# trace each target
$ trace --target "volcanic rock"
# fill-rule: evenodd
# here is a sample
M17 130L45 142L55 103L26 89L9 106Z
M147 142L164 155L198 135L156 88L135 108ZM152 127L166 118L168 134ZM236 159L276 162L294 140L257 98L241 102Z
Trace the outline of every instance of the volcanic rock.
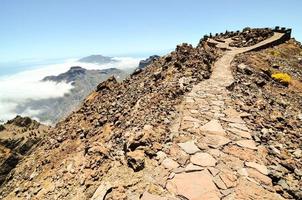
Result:
M145 164L145 158L144 151L142 150L135 150L135 151L127 153L127 162L130 167L136 172L142 170L144 168Z

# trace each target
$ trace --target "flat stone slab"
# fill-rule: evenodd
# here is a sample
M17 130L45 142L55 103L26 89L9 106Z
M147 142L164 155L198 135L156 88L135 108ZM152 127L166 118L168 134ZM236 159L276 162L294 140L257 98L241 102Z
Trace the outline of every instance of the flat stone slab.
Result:
M228 125L231 127L239 129L245 131L249 131L248 127L244 124L238 123L229 123Z
M160 151L156 153L156 159L161 162L167 157L166 153L162 152L164 151Z
M246 168L242 168L238 170L237 169L237 173L241 175L242 176L247 177L248 175L247 169Z
M170 158L167 158L163 160L162 165L166 168L170 170L175 169L179 167L179 164L175 161Z
M245 122L239 117L234 117L230 118L219 118L222 120L228 122L235 123L244 124Z
M252 162L258 161L264 156L258 153L257 151L257 153L252 149L244 148L234 144L235 145L229 145L225 147L224 148L222 151L227 154L229 154L239 158L240 159L244 161L254 161Z
M218 168L213 167L209 167L208 169L213 176L215 176L221 171L217 169Z
M216 148L217 148L224 145L228 144L230 141L229 139L223 136L217 135L207 135L199 141L202 143L204 143L211 147Z
M168 181L167 184L167 188L170 193L177 195L181 195L185 197L190 200L200 200L204 199L209 200L219 200L221 196L221 195L212 180L212 176L210 174L207 170L205 170L198 172L184 173L180 174L176 174L173 179Z
M235 187L234 193L235 195L233 199L245 200L246 199L257 199L274 200L278 200L285 199L280 196L280 195L269 191L264 189L264 188L257 184L247 180L248 179L242 178L241 178L238 183L237 187Z
M267 167L263 165L253 162L245 162L245 165L248 167L256 169L256 170L265 175L269 175L267 174L269 173Z
M246 169L248 173L248 175L251 179L252 178L258 182L262 184L269 185L267 186L272 186L272 182L271 178L270 178L267 176L261 173L257 170L252 168L248 168Z
M256 150L257 150L256 143L252 140L241 140L236 142L237 145L242 147L251 149Z
M235 110L236 109L230 108L228 108L224 110L223 113L227 115L227 117L233 118L237 118L240 117L240 113Z
M219 121L214 119L213 119L207 123L201 127L200 126L200 130L201 132L207 134L205 133L211 134L223 136L227 135L226 134L225 130L223 129Z
M237 179L234 173L232 172L231 172L225 171L227 172L222 172L218 175L223 182L227 188L234 187L236 185L236 181Z
M193 140L188 141L183 143L178 143L179 146L187 153L191 155L196 153L200 151L200 150L195 144Z
M228 128L227 130L234 134L239 136L243 138L251 139L252 138L250 133L246 131L243 131L239 129L235 128Z
M204 167L215 166L217 161L216 160L214 157L207 153L197 153L193 155L192 155L190 159L190 160L193 164L198 165Z
M197 171L201 171L205 168L192 164L193 163L189 163L185 168L185 172L192 172Z
M213 179L213 181L215 184L219 189L223 189L223 190L227 189L227 187L224 182L223 182L219 176L215 176Z

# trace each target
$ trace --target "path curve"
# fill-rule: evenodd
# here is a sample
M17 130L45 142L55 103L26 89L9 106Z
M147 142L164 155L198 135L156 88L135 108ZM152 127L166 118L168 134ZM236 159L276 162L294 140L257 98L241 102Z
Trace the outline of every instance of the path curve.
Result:
M180 114L173 127L173 131L176 137L188 138L178 143L179 152L178 155L169 155L162 163L172 170L170 177L166 184L167 190L174 196L183 197L180 199L199 200L215 200L221 199L225 200L238 199L272 199L270 200L283 199L280 195L275 192L271 180L268 176L267 162L265 158L265 148L257 144L253 139L253 132L249 129L241 118L245 113L239 113L231 107L231 99L226 87L231 84L234 80L231 69L231 62L237 54L249 51L272 42L281 38L283 33L276 33L271 37L251 47L240 48L228 47L230 40L228 40L224 43L220 43L210 39L211 43L217 43L217 47L228 49L223 55L214 65L212 75L209 79L194 86L191 92L186 95L180 109ZM179 167L180 161L185 159L182 157L186 157L189 162L185 162L186 166ZM142 199L150 200L150 194L144 195ZM173 151L177 151L177 147L171 147ZM157 199L172 199L170 198L161 198L157 197Z

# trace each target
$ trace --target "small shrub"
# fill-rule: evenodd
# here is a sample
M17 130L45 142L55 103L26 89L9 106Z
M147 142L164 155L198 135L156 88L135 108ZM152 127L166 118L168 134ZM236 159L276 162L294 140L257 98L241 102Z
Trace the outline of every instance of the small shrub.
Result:
M292 80L291 76L286 73L275 73L270 76L277 81L279 81L281 83L288 85L291 81Z

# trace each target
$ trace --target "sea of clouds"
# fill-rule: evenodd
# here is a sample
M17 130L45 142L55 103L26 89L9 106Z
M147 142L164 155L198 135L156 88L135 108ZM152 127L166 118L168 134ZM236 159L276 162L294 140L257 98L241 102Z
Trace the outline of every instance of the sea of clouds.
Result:
M97 64L85 63L77 62L76 59L69 59L62 63L58 64L45 65L41 66L37 66L30 70L22 71L12 75L0 76L0 123L8 120L13 118L17 115L28 116L34 118L41 111L37 110L33 110L29 108L23 113L18 113L14 110L18 105L22 104L30 100L37 100L60 97L67 93L72 89L72 85L63 82L61 83L49 82L51 81L44 82L40 81L46 76L53 75L57 75L64 72L68 71L72 66L80 66L87 69L103 69L112 68L127 69L134 68L138 66L140 60L139 58L121 57L116 57L117 62L99 65Z

